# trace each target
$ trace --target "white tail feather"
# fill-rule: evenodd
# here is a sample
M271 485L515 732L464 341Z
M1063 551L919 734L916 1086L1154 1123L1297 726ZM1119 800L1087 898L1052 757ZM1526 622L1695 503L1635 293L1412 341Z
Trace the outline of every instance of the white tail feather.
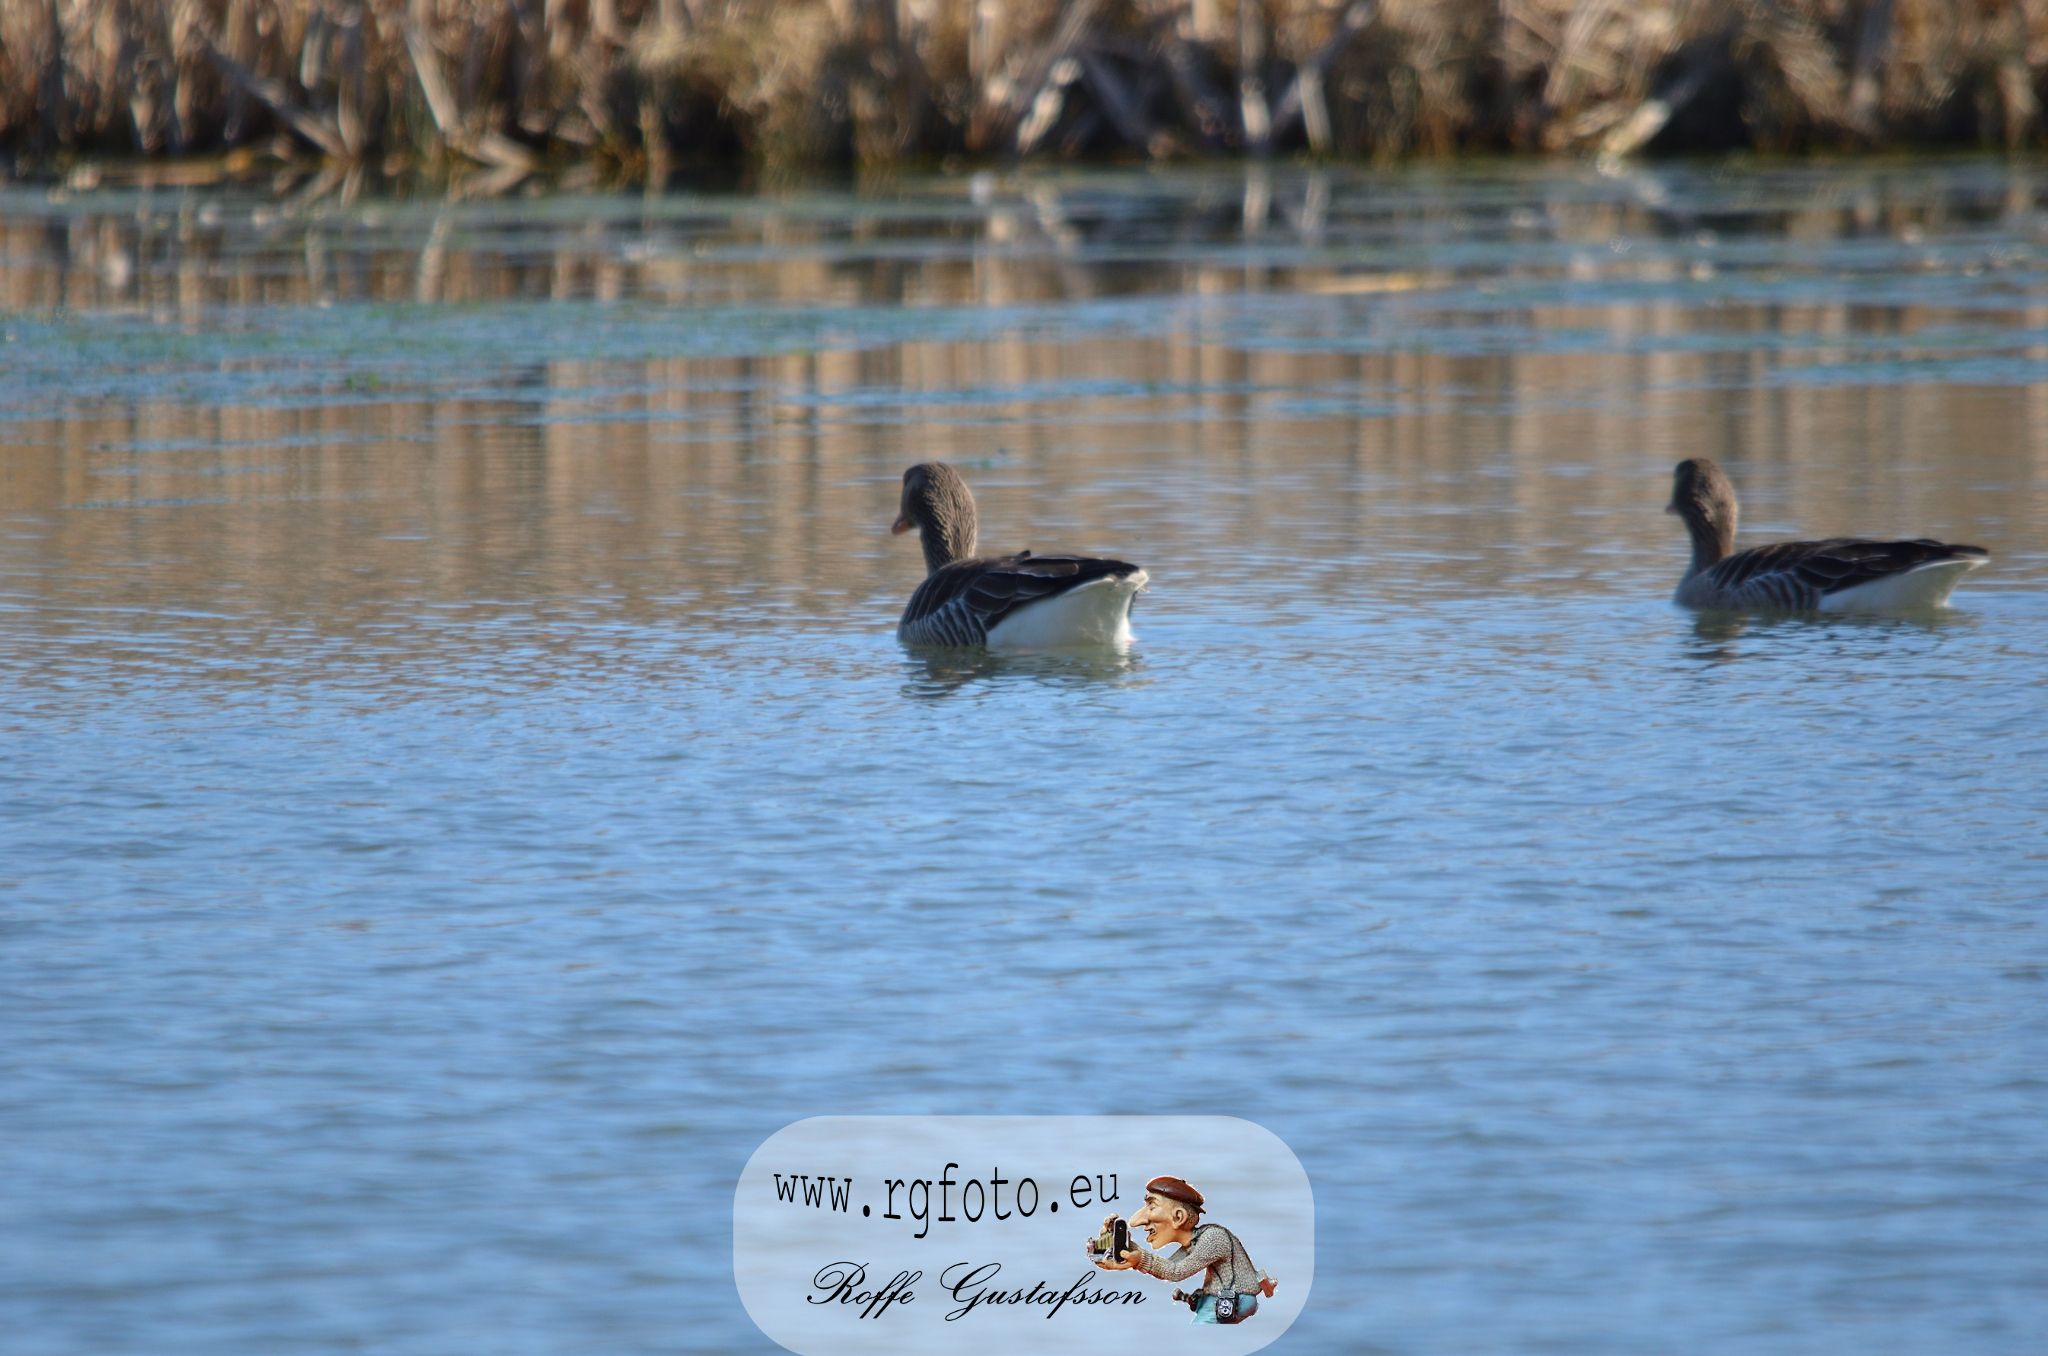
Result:
M1133 597L1149 580L1142 568L1128 575L1103 577L1017 609L990 631L986 642L989 649L1007 651L1096 647L1124 648L1133 640L1128 620Z
M1894 575L1826 595L1820 602L1820 610L1839 612L1881 612L1942 607L1963 575L1987 562L1987 558L1979 556L1933 561Z

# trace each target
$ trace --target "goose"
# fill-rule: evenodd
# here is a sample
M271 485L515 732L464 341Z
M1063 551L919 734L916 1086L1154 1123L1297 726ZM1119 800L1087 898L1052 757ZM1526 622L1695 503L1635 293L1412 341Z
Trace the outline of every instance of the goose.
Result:
M1732 482L1712 460L1694 457L1676 465L1671 500L1665 510L1683 518L1692 540L1693 558L1675 593L1675 602L1696 609L1873 612L1942 607L1961 576L1990 559L1984 548L1923 539L1884 541L1850 538L1776 543L1733 552L1738 506Z
M912 465L903 475L900 511L891 528L893 535L918 530L928 574L909 600L896 631L900 641L910 645L987 646L991 651L1125 645L1130 641L1129 614L1135 594L1149 581L1145 570L1125 561L1064 555L1039 556L1027 551L1000 557L976 557L977 517L974 500L963 477L950 465L934 462Z

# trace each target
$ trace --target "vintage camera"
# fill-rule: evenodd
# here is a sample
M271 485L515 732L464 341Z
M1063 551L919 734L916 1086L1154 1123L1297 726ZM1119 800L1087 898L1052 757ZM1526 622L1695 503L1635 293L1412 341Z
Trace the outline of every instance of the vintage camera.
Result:
M1113 1217L1100 1234L1090 1243L1088 1251L1091 1257L1113 1261L1121 1261L1122 1253L1130 1249L1130 1237L1127 1223L1121 1216Z

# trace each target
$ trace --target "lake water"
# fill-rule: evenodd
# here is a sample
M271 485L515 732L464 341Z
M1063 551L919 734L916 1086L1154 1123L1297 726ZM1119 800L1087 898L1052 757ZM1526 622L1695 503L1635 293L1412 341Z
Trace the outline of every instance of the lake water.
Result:
M16 1353L766 1353L731 1280L732 1186L753 1147L799 1116L888 1112L1237 1114L1292 1145L1317 1193L1316 1293L1279 1352L2041 1352L2048 1332L2048 165L1980 160L1805 167L1001 174L886 182L849 192L337 203L167 189L0 190L0 1134L6 1149L0 1311ZM921 562L888 528L903 467L933 457L961 464L979 493L986 546L1116 553L1151 570L1127 658L907 654L891 632ZM1745 535L1937 535L1994 553L1941 617L1872 621L1696 619L1668 603L1686 548L1664 505L1674 461L1705 453L1744 493Z

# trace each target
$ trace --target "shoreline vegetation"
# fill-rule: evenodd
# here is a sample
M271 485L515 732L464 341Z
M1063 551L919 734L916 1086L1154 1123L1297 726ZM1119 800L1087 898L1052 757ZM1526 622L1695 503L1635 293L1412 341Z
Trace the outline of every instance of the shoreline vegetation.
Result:
M0 169L8 178L59 175L103 158L175 161L190 181L253 175L317 157L325 177L426 176L499 192L541 172L659 185L685 173L868 167L959 158L1045 157L1148 161L1273 154L1382 159L1473 152L1569 153L1611 158L1668 151L2040 147L2048 125L2048 0L228 0L0 0Z

